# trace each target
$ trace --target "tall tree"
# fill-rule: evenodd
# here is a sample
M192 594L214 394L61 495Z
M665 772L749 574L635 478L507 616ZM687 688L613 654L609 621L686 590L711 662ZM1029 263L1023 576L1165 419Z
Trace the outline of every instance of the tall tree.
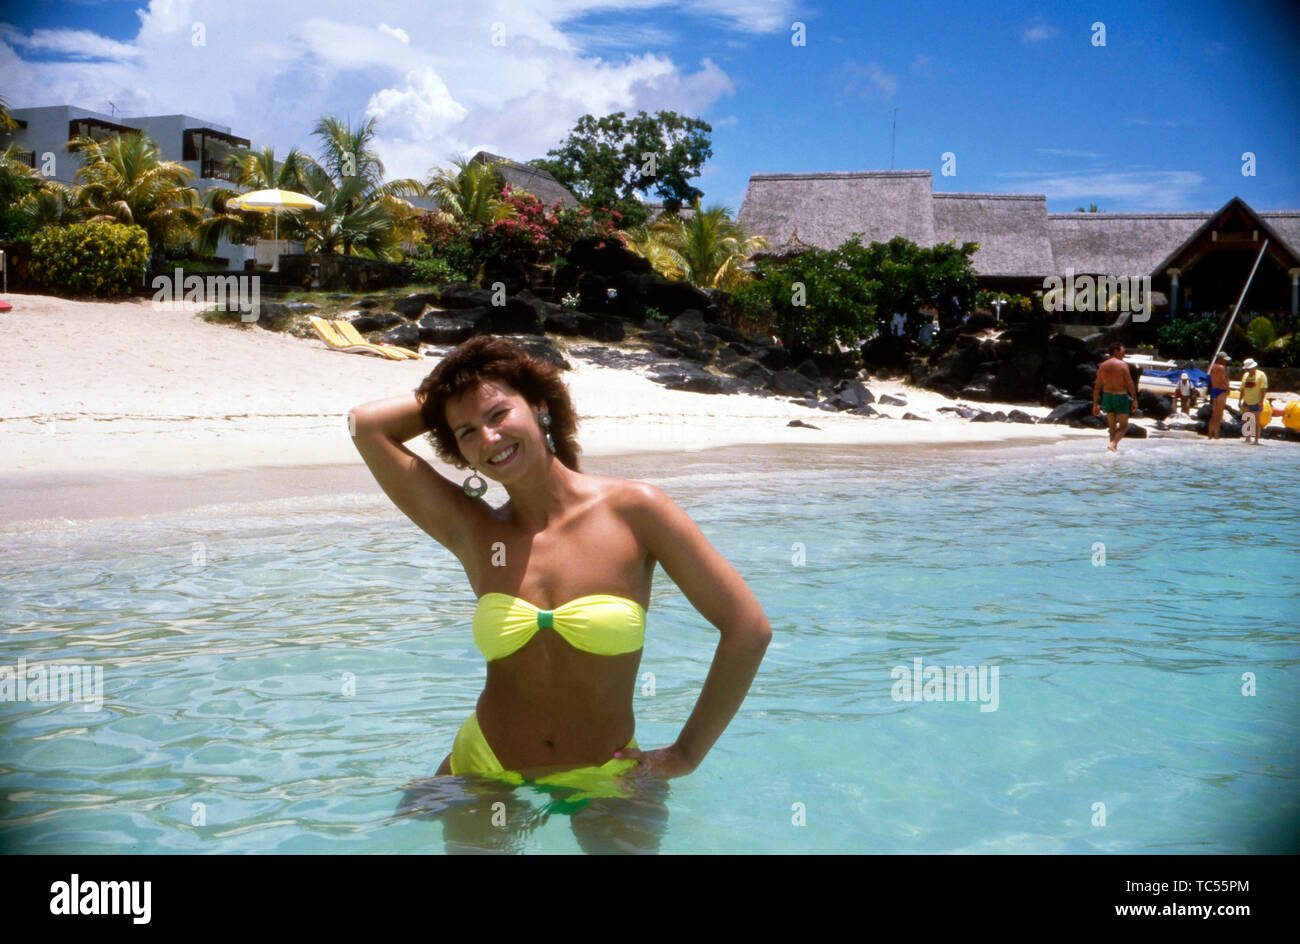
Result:
M78 193L86 209L87 218L138 225L144 229L154 253L168 245L177 245L187 241L203 216L199 196L192 183L195 174L182 164L163 160L155 141L142 134L121 134L100 142L82 136L68 143L69 150L82 153L84 165L77 170L76 177L81 183Z
M18 127L17 121L12 118L7 102L3 97L0 97L0 130L10 130Z
M659 272L669 278L687 280L699 287L735 290L747 280L740 267L755 250L766 247L766 242L761 236L751 236L732 219L728 208L716 205L702 211L697 200L687 220L676 214L666 214L647 230L638 230L628 246L648 258Z
M457 157L452 160L452 168L434 168L426 185L427 192L437 199L441 209L460 225L486 225L503 218L509 212L500 199L504 181L494 164Z
M310 251L353 253L391 259L399 257L403 243L413 234L417 211L402 197L426 195L424 186L412 177L384 182L384 166L372 146L376 121L372 118L357 129L337 117L327 116L318 121L314 133L321 141L321 154L315 162L308 159L303 173L304 191L325 205L325 211L301 216L298 225L308 239Z
M652 190L672 213L704 196L688 182L699 175L706 160L711 157L710 125L700 119L685 117L670 111L661 111L652 116L642 110L630 119L622 111L598 119L588 114L581 117L563 144L532 164L551 173L591 210L609 209L622 213L624 226L634 227L646 221L648 214L637 197Z
M0 240L28 236L50 222L75 222L81 219L75 195L71 189L56 181L45 178L27 163L28 152L20 151L17 145L11 144L0 151Z
M306 186L304 174L310 158L294 147L281 163L276 161L273 147L265 147L260 150L237 148L227 157L226 166L235 184L248 190L279 189L304 193ZM203 194L204 205L213 212L198 225L199 248L206 253L215 252L219 240L224 237L237 244L251 243L257 237L270 237L275 230L270 214L229 209L226 205L243 191L231 188L212 187Z

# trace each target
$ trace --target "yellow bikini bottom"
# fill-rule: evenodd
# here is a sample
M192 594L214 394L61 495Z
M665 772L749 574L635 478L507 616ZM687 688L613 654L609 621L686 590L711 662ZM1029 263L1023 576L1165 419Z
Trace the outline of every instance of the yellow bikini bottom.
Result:
M635 768L639 762L633 758L613 758L602 765L577 768L529 779L514 771L505 770L488 743L478 724L476 713L472 713L457 734L452 749L450 763L452 775L485 777L514 785L528 785L540 788L568 788L576 792L563 798L569 803L597 798L625 798L633 794L633 785L619 776ZM637 749L637 743L634 736L624 748Z

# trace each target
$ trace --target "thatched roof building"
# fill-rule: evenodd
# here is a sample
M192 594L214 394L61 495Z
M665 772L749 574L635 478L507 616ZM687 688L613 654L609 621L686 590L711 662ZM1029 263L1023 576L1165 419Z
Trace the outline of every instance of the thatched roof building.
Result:
M1052 250L1059 274L1070 268L1077 273L1150 274L1172 249L1180 245L1208 220L1209 212L1156 214L1090 213L1047 214L1047 219Z
M936 242L978 242L980 246L972 261L977 271L988 276L1042 278L1042 274L1054 272L1053 247L1048 235L1045 197L1041 195L1007 195L964 193L936 193L932 195Z
M579 200L548 172L486 151L480 151L470 160L482 163L494 163L506 184L532 194L545 204L550 205L559 199L563 209L580 206Z
M1295 311L1300 290L1300 210L1257 213L1237 197L1218 211L1171 213L1047 213L1044 195L935 193L929 171L877 171L849 173L753 174L737 220L753 234L764 236L773 247L788 244L796 229L804 243L828 250L860 232L867 243L902 236L924 247L948 242L980 244L972 262L985 288L1029 293L1044 288L1044 279L1072 272L1077 276L1149 277L1153 288L1168 293L1177 312L1181 298L1195 296L1209 311L1221 306L1232 285L1239 293L1250 263L1267 236L1272 265L1260 272L1258 295L1253 284L1249 301L1264 310L1289 307Z
M771 246L786 243L797 226L804 242L820 248L835 248L856 232L864 233L864 242L885 241L899 235L926 247L936 243L929 171L878 171L854 173L752 174L748 190L737 219L750 233L765 237Z

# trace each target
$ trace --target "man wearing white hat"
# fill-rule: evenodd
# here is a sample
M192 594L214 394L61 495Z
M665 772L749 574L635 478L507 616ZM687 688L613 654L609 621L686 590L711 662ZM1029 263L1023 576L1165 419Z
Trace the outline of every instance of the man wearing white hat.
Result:
M1240 405L1243 421L1242 439L1247 440L1252 430L1254 435L1253 444L1259 444L1262 407L1267 393L1268 379L1265 373L1258 369L1258 363L1252 358L1248 358L1243 364L1244 371L1241 382L1241 394Z
M1188 374L1183 371L1171 397L1175 411L1180 409L1186 414L1190 414L1190 404L1193 388Z

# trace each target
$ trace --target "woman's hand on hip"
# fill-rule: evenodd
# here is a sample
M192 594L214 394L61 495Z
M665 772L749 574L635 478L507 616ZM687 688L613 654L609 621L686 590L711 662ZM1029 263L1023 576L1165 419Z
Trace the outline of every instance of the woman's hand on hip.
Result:
M644 752L634 748L626 748L617 752L614 756L619 759L634 759L638 761L637 767L628 772L636 776L663 779L668 779L684 776L694 771L695 766L674 744L668 747Z

